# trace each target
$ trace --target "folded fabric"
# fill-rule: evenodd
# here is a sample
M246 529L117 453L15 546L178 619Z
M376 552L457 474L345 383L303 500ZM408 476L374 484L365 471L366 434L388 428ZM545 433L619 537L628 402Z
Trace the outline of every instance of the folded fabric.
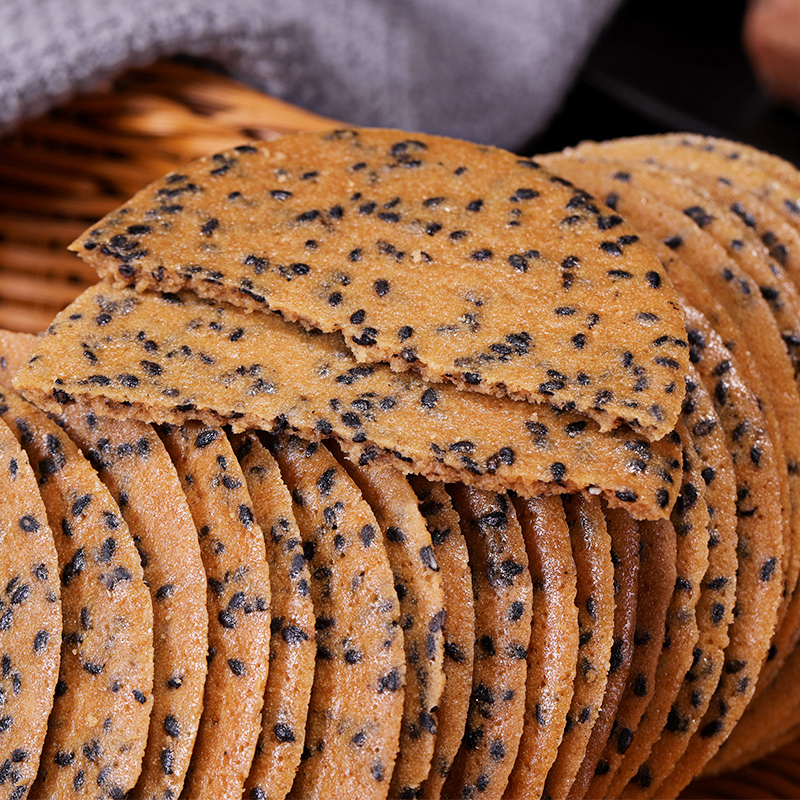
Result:
M357 124L395 127L444 134L514 148L543 128L560 104L594 40L620 0L405 0L393 2L366 0L138 0L4 0L0 5L0 130L9 131L21 118L33 116L131 67L145 65L158 58L182 53L210 59L262 90L322 114Z

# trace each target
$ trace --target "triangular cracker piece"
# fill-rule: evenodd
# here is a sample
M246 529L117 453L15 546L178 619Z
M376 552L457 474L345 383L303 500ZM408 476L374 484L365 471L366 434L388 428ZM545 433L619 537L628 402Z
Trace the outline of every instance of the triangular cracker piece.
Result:
M309 333L273 314L249 314L228 304L198 299L194 294L138 294L131 289L99 284L86 292L56 319L29 362L17 375L17 384L42 407L56 411L75 398L99 414L178 423L195 417L209 424L230 423L234 428L291 429L310 439L333 435L362 463L384 457L403 470L494 489L514 488L524 494L568 491L598 485L612 506L626 507L636 517L664 517L675 498L680 467L677 448L668 436L656 443L623 426L601 435L595 422L575 413L557 412L551 407L460 391L450 385L429 385L413 373L395 374L385 365L358 365L338 336Z
M522 397L589 413L606 429L622 421L640 425L650 438L660 438L675 425L684 388L676 379L687 364L682 317L660 263L621 220L530 160L496 149L440 137L381 130L343 130L288 136L274 142L247 145L193 162L143 190L92 228L72 246L105 277L141 288L174 291L184 288L252 310L271 310L325 331L340 331L360 361L391 361L396 369L417 368L428 378L453 381L474 390Z

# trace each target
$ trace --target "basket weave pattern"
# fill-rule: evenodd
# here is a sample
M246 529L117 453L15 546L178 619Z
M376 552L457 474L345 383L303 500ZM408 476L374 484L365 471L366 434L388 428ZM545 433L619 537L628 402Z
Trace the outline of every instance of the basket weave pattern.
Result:
M96 273L64 248L87 227L150 182L191 159L254 139L273 139L287 132L328 129L334 122L270 97L215 73L182 64L167 62L126 74L122 79L89 95L83 95L45 117L23 123L14 134L0 142L0 328L37 333L48 326L54 315L97 279ZM800 741L791 741L773 754L731 775L697 780L684 792L683 797L710 798L800 798Z

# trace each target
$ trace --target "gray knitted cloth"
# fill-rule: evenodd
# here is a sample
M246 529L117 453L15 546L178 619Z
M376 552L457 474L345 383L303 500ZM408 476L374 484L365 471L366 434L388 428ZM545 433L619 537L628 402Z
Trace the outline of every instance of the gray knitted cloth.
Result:
M143 66L160 57L181 53L213 59L239 78L267 92L317 112L357 124L395 127L450 135L514 148L544 127L563 99L591 44L620 0L0 0L0 130L9 130L20 118L32 116L133 66Z

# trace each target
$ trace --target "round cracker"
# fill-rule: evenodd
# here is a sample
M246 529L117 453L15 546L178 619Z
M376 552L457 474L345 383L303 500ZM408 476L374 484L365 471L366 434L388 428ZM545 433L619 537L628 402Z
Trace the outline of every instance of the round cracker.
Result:
M0 403L3 418L20 441L34 469L55 541L60 574L63 627L59 676L37 779L31 792L33 797L60 793L72 795L98 786L104 794L125 793L133 788L141 770L152 704L153 662L153 611L135 544L113 498L78 449L61 428L11 390L4 390Z
M398 751L389 789L390 796L408 800L417 797L430 771L436 735L439 704L445 681L443 669L445 609L440 567L435 557L431 535L418 507L418 501L406 478L392 467L375 465L358 466L338 452L338 460L353 480L372 509L382 532L399 602L406 664L406 683L402 723Z
M687 382L687 391L682 419L692 434L692 440L705 488L705 499L709 514L708 532L709 536L708 564L696 610L699 633L691 667L670 710L664 730L638 773L650 775L649 787L643 788L634 782L627 788L630 796L657 796L659 785L685 751L691 737L698 728L720 679L724 661L724 651L729 641L728 627L733 619L738 567L735 505L736 487L732 461L711 398L695 371L691 370Z
M758 402L738 374L735 359L700 313L686 305L688 331L692 345L692 360L715 403L715 409L724 430L733 462L737 485L737 552L739 559L736 600L736 614L729 629L729 644L725 651L725 665L717 688L696 732L691 738L683 755L661 785L659 793L677 794L717 751L740 718L753 695L757 679L768 653L782 596L781 551L783 538L779 529L779 505L774 474L775 458ZM724 381L724 392L716 389L720 381Z
M524 721L527 659L531 635L532 587L526 550L516 513L508 495L495 494L457 485L450 489L468 547L476 612L475 629L475 655L472 692L464 739L448 776L443 792L444 797L469 797L478 792L485 798L502 798L517 754Z
M582 143L577 149L582 153L617 154L629 160L649 161L654 159L692 173L699 173L725 179L754 194L793 224L797 224L800 212L797 201L800 185L796 168L781 159L743 144L719 138L683 133L621 139L600 144L588 142Z
M670 521L640 523L640 567L638 576L636 625L633 638L634 646L626 686L619 703L609 739L595 769L593 778L586 793L587 797L609 797L608 786L623 759L642 717L656 690L656 674L665 634L667 613L674 591L677 574L676 557L676 532Z
M264 533L271 588L271 611L270 664L261 719L261 728L252 765L246 781L244 796L253 800L283 800L291 788L301 758L313 678L316 652L315 618L310 594L311 578L303 552L301 536L292 512L291 497L274 459L253 432L233 438L235 450L246 479L256 521Z
M256 522L244 477L229 442L221 430L190 422L185 426L164 430L161 437L176 467L199 538L200 552L207 579L208 637L208 667L204 695L204 704L183 792L189 796L240 797L252 762L260 726L269 661L270 622L270 586L263 534Z
M405 682L405 668L399 606L386 553L375 516L344 469L324 446L291 437L272 441L271 448L293 500L293 507L311 576L311 593L316 617L317 649L316 668L309 708L303 757L290 796L309 797L334 791L348 797L386 798L399 742Z
M62 625L57 556L52 532L48 524L46 511L28 457L4 422L0 421L0 579L0 683L0 762L6 796L19 800L26 795L36 777L59 672L60 648Z
M59 419L67 432L93 465L117 504L137 546L153 606L154 658L153 707L141 774L134 791L137 796L156 798L179 797L188 768L203 707L203 694L207 671L208 617L206 606L206 582L195 527L175 468L153 427L136 421L104 420L73 406Z
M588 495L572 495L564 503L573 551L577 581L576 604L578 609L579 645L574 691L558 753L548 773L545 784L545 794L555 798L568 795L582 762L593 727L599 716L609 671L614 629L614 569L611 554L611 540L599 498Z
M578 660L579 637L578 614L576 603L576 570L568 528L562 502L558 497L539 497L515 502L527 550L533 585L532 643L529 647L525 702L525 723L516 762L510 776L505 797L541 797L547 775L556 758L571 704Z
M583 760L570 792L574 797L583 797L593 777L610 734L628 677L634 648L634 634L636 622L637 590L639 566L639 530L636 522L625 511L610 509L606 511L606 522L612 545L611 554L614 567L614 640L611 652L608 678L599 716L592 730Z
M761 402L775 413L767 416L773 445L781 452L778 478L784 515L783 526L784 547L781 569L786 570L791 555L793 531L800 530L800 503L792 504L792 497L800 498L800 428L790 422L800 409L800 396L786 347L767 303L757 290L757 284L687 215L679 212L632 184L630 174L608 165L600 164L599 171L609 177L620 201L620 210L639 229L647 229L650 237L667 242L697 274L723 305L741 332L741 336L755 360L755 367L762 378L769 383L769 392L758 392ZM568 159L557 157L547 162L566 168ZM576 169L584 170L589 165L582 162ZM702 221L702 209L693 215ZM649 202L646 207L642 202L649 197ZM787 611L784 603L781 616Z
M695 648L698 640L697 605L701 590L702 581L708 567L709 517L705 497L705 486L696 456L693 451L691 436L682 421L671 435L679 438L683 448L683 476L679 498L673 510L671 520L677 536L677 550L676 554L677 574L674 591L667 614L664 642L655 677L656 689L635 732L628 743L624 758L610 783L609 794L615 796L621 793L645 760L667 724L670 710L678 695L685 676L692 666Z
M466 542L462 533L460 519L443 484L429 481L418 476L410 476L410 482L419 500L419 510L425 519L431 536L436 562L440 567L445 611L444 634L444 659L443 664L445 683L439 703L435 743L430 772L422 788L421 796L427 800L438 800L464 734L471 695L474 657L475 621L472 580Z

